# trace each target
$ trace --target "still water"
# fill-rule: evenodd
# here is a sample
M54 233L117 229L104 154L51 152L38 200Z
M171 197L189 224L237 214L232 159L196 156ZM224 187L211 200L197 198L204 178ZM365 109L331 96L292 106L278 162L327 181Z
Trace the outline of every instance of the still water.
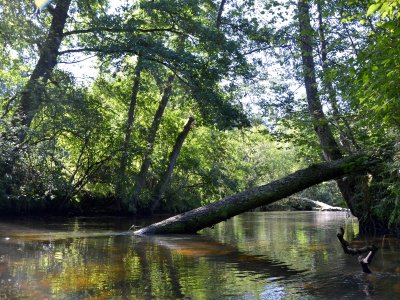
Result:
M26 219L0 220L0 299L314 299L400 299L400 241L389 236L372 241L380 248L371 266L372 274L363 274L356 258L343 253L336 236L336 230L342 226L346 231L345 239L351 240L358 232L357 222L345 213L327 212L254 212L241 215L194 235L140 237L132 235L127 229L134 223L139 226L147 225L151 221L114 218ZM356 246L363 246L367 240L358 240Z

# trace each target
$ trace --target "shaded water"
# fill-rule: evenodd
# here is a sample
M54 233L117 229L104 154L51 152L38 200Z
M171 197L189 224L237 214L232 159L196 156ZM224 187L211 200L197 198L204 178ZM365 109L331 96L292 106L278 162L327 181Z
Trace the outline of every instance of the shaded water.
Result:
M371 266L373 274L363 274L355 257L344 255L336 236L336 230L341 226L345 227L347 240L351 240L358 230L357 223L345 213L325 212L264 212L244 214L205 230L198 235L136 237L126 230L133 224L144 225L151 222L117 218L96 219L92 218L52 219L19 219L10 221L0 220L0 299L396 299L400 298L400 241L390 237L381 238L374 241L380 248ZM359 241L359 247L367 241Z

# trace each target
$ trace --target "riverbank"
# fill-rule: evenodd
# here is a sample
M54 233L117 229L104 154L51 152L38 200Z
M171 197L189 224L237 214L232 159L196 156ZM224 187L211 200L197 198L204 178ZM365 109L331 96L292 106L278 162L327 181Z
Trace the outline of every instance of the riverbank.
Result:
M44 216L48 215L67 216L130 216L134 215L126 210L118 211L115 202L115 198L111 196L99 197L86 192L79 200L71 201L66 201L62 199L48 199L45 201L40 201L40 206L38 201L24 199L20 201L16 201L10 202L10 205L1 207L0 212L0 216ZM303 197L292 196L263 207L258 208L254 211L348 211L348 209L331 205L315 200ZM163 211L159 213L171 215L183 212L183 211ZM144 208L142 211L135 214L145 216L147 215ZM196 207L188 207L187 210L192 209Z

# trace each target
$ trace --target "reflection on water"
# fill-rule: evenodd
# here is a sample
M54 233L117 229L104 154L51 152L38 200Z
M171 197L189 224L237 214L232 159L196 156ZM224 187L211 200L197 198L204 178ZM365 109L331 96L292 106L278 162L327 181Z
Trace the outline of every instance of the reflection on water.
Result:
M38 219L22 219L0 222L0 299L391 299L400 298L400 241L389 236L373 241L381 247L371 267L374 273L370 275L362 273L355 257L344 255L336 236L336 230L341 226L345 227L347 240L352 240L359 230L356 221L344 213L326 212L263 212L244 214L205 230L198 235L159 236L143 237L134 236L127 230L133 223L143 225L152 221L111 218L104 219L84 218L42 220ZM354 242L363 245L368 241L362 240Z

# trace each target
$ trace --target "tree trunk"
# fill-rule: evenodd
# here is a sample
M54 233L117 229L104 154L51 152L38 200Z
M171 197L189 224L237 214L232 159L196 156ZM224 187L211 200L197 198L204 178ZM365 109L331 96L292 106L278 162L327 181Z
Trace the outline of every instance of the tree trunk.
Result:
M134 233L139 235L154 234L165 234L194 233L202 229L213 225L239 214L261 206L270 204L276 201L289 196L304 189L319 183L341 177L351 173L355 173L364 172L377 162L362 155L357 155L338 160L317 164L291 174L283 178L262 186L250 189L207 205L167 219L136 231Z
M50 27L46 38L40 50L39 59L32 73L21 94L20 101L12 120L12 124L18 130L6 131L0 136L0 140L4 139L8 142L17 143L21 144L26 140L27 130L29 128L34 117L43 102L45 87L57 63L58 53L63 37L63 33L68 15L68 10L72 0L58 0L55 8L51 9L52 19ZM19 146L17 145L10 154L10 159L8 163L3 163L0 167L0 178L12 178L15 166L19 158L19 151L15 151Z
M160 180L156 188L153 199L153 203L151 209L151 214L157 208L161 199L167 188L169 183L178 157L181 149L186 138L188 134L192 127L193 123L196 120L190 116L184 128L177 138L174 146L169 158L169 163L166 171Z
M131 100L128 113L124 139L119 169L117 175L117 180L115 189L116 201L116 207L117 211L122 211L122 200L125 198L124 193L124 185L126 174L126 169L128 161L129 152L131 139L131 135L133 126L137 101L138 91L139 93L141 70L141 58L139 55L137 63L135 70L135 75L132 89L132 93Z
M313 30L311 26L310 19L309 5L307 0L298 0L298 6L300 41L301 54L302 58L303 72L308 104L309 113L312 120L314 129L317 135L324 154L325 160L330 161L339 159L343 157L338 145L335 140L326 117L323 111L321 102L318 93L318 87L316 79L316 75L315 66L313 58L313 41L312 34ZM338 186L345 200L348 207L355 216L359 218L363 218L363 212L358 207L357 202L360 198L356 197L357 179L350 177L349 178L337 180Z
M313 30L310 23L310 17L308 3L304 0L299 0L298 5L299 18L300 40L301 51L303 70L303 74L307 97L309 113L311 117L315 132L316 132L323 150L324 157L328 161L339 159L342 155L332 133L327 120L323 111L321 102L319 98L316 79L315 64L313 58L313 43L312 34Z
M14 124L20 124L26 127L29 127L43 100L45 86L49 79L53 70L57 63L58 52L63 38L63 32L68 16L68 10L72 0L58 0L55 8L51 12L53 17L48 34L42 48L40 50L40 57L29 79L21 96L20 104L16 113ZM21 143L25 139L26 133L23 129L18 134L18 138Z
M153 151L155 142L156 135L164 112L171 95L172 91L172 84L174 80L175 76L174 75L170 75L167 80L167 83L163 93L162 97L152 123L147 136L147 146L144 155L144 159L142 163L141 168L136 180L133 194L136 204L144 186L147 175L151 162L151 155Z
M342 180L338 180L338 185L348 205L352 212L359 220L360 233L383 233L388 231L388 220L382 220L373 212L373 201L379 202L384 197L381 192L371 190L378 184L370 185L370 179L366 176L350 176ZM321 49L321 64L323 73L322 82L326 88L329 102L332 108L333 116L335 122L339 130L340 143L345 147L341 148L350 154L355 151L360 151L360 147L355 138L349 122L342 114L337 100L337 96L332 79L329 75L330 72L328 64L328 43L325 36L325 26L323 20L323 13L322 6L323 0L319 0L317 3L319 30L319 34ZM350 36L349 37L353 47L357 56L357 50ZM343 22L346 32L349 32L346 26ZM374 180L378 180L379 176L374 176Z

